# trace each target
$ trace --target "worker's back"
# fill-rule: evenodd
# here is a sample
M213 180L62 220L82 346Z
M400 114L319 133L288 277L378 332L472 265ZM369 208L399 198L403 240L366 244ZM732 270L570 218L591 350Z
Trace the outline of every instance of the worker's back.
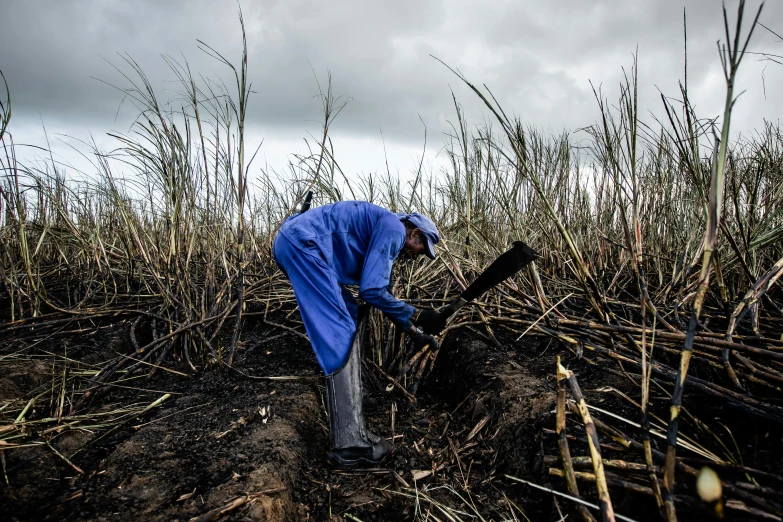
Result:
M382 258L393 259L397 256L405 241L405 226L396 215L381 207L367 202L357 201L345 201L311 209L286 221L281 228L280 233L290 240L317 255L333 269L341 284L355 285L360 283L367 254L373 245L387 251L378 253ZM374 241L373 234L378 234Z

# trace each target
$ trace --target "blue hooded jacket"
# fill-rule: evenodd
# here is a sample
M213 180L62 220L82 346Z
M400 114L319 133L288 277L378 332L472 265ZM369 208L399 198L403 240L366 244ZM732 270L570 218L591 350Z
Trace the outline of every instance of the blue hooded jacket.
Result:
M393 262L401 252L406 240L406 228L398 216L383 208L367 202L344 201L315 208L287 220L281 227L280 234L293 243L304 249L315 252L333 271L340 285L359 285L359 298L381 311L397 324L406 325L415 311L413 307L395 298L389 291L390 276Z

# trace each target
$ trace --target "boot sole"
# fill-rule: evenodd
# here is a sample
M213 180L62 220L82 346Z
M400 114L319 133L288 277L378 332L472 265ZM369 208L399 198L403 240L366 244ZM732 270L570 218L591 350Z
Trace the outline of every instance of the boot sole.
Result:
M333 468L342 469L352 469L359 468L376 467L383 459L375 461L362 457L355 459L344 459L337 455L330 453L327 457L330 464Z

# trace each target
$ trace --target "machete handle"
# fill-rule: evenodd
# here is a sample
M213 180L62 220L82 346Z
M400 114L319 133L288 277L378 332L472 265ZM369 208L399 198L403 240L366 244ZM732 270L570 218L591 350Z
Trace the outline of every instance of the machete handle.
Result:
M300 214L305 212L310 209L313 195L313 191L309 190L305 196L301 206Z
M439 313L447 318L454 314L461 308L465 306L468 302L460 296L451 301L451 302L439 311Z

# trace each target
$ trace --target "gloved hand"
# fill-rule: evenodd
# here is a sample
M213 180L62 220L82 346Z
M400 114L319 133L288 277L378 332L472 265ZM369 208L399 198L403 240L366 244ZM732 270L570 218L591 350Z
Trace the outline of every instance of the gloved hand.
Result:
M429 349L433 351L438 349L439 345L436 338L434 336L427 334L416 328L412 328L406 333L408 333L415 348L417 349L421 349L428 345L429 345Z
M428 309L421 309L412 321L415 325L420 327L425 333L433 335L438 334L445 328L448 317L444 314Z

